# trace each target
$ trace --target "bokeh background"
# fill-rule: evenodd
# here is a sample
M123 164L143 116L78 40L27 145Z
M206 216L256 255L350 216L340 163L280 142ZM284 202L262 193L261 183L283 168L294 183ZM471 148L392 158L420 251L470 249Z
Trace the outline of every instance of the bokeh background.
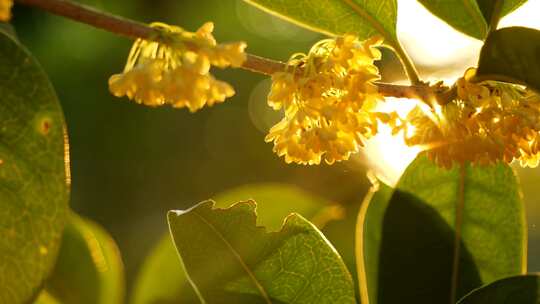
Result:
M145 256L167 229L165 213L171 209L183 209L233 187L262 182L276 182L295 185L328 201L343 204L352 214L370 186L365 171L374 169L392 183L416 152L406 149L387 134L349 161L333 165L309 166L289 165L272 153L272 145L264 142L264 136L269 127L279 119L279 115L266 106L265 99L270 83L266 77L240 70L214 71L217 77L229 81L238 93L226 103L191 114L187 111L168 108L150 108L110 96L107 86L108 77L122 70L132 41L36 10L15 6L13 21L20 39L38 59L49 74L62 103L69 131L72 174L72 208L79 213L96 221L105 227L117 241L123 257L129 284L133 280ZM217 41L247 41L249 52L284 61L294 52L305 51L322 36L297 27L254 9L240 0L102 0L86 0L82 2L103 10L145 22L162 21L194 30L206 21L214 21ZM481 44L454 31L424 10L413 0L400 0L399 33L406 47L419 64L421 73L427 78L455 79L467 66L474 65ZM528 210L529 240L529 271L540 271L540 206L540 169L518 169ZM527 17L527 11L540 9L534 0L529 5L502 21L502 25L518 24L540 27L537 21ZM386 52L381 67L386 81L403 81L403 75L392 55ZM353 231L344 232L338 247L353 249Z

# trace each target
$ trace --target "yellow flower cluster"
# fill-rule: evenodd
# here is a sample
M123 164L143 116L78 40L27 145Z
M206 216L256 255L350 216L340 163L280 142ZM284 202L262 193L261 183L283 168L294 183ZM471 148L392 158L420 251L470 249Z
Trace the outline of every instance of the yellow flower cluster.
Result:
M13 0L0 0L0 22L6 22L10 20L11 18L11 9L13 5Z
M234 95L234 90L229 84L215 79L209 72L211 66L223 68L231 66L240 67L246 59L244 51L246 44L242 42L223 44L217 44L212 34L213 24L209 22L205 24L194 33L185 31L181 28L160 23L152 23L152 27L160 31L166 39L167 43L138 39L133 46L123 73L114 75L109 80L109 87L112 94L118 97L126 96L134 101L150 106L169 104L177 108L187 107L192 113L206 105L210 106Z
M404 120L395 127L395 132L404 130L405 141L409 146L418 145L426 147L428 156L440 165L449 168L455 163L471 162L475 164L490 164L499 161L510 162L515 159L520 161L523 166L537 167L540 157L540 97L525 88L516 85L493 82L474 83L469 80L475 75L475 69L468 69L464 76L457 81L457 98L448 104L442 105L434 104L430 107L426 105L419 106L412 110Z
M364 139L369 138L377 132L377 119L385 119L385 115L370 112L382 98L373 82L379 79L379 71L373 63L381 57L380 51L374 48L382 43L378 37L361 42L353 35L346 35L338 38L320 41L306 54L294 54L288 62L286 71L275 73L272 77L272 85L268 100L269 105L276 110L283 110L285 116L279 123L272 127L265 139L268 142L274 142L274 151L280 156L284 156L287 163L312 164L319 164L323 158L327 164L348 159L351 154L357 152Z

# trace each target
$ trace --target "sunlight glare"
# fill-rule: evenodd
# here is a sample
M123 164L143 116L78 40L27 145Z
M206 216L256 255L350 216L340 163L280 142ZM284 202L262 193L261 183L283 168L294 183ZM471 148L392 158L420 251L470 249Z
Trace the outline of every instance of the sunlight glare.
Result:
M398 34L402 43L418 67L422 78L426 80L442 79L448 84L454 82L456 78L461 76L464 70L471 66L476 66L482 42L467 36L455 30L433 15L416 0L399 0L398 10ZM397 182L405 169L422 149L418 147L408 147L404 142L402 133L394 136L388 126L381 124L378 134L372 139L367 142L364 152L370 168L379 179L389 185L394 186ZM518 26L525 26L540 29L540 18L535 17L540 9L540 1L529 1L518 9L501 20L499 27ZM385 112L396 110L401 117L405 117L417 102L411 100L392 98L386 98L386 102L378 110Z
M364 149L370 168L377 178L388 185L395 186L399 178L404 170L420 151L420 147L410 147L405 144L402 132L396 135L392 135L392 130L388 125L381 124L377 135L368 141ZM416 101L402 98L386 98L386 101L377 108L377 111L384 112L396 111L402 119L416 106ZM413 130L408 131L413 133Z
M523 26L538 29L540 29L540 18L537 17L540 10L540 1L536 0L537 1L528 1L516 10L510 14L501 19L499 26L499 28L505 27L516 26Z
M402 43L412 58L414 62L418 65L423 78L437 77L438 78L455 78L460 76L463 70L470 66L476 65L477 57L482 44L479 40L467 36L453 29L440 19L433 15L416 0L400 0L398 3L398 34Z

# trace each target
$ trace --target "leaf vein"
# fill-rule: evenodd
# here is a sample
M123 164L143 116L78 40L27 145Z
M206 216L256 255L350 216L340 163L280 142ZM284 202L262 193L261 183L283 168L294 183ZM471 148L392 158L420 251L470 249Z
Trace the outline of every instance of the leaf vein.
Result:
M193 213L213 231L232 253L238 261L247 274L250 279L254 284L267 304L272 304L272 303L267 293L264 288L261 284L257 279L254 273L248 266L244 261L240 254L225 237L214 225L206 220L206 219L196 212Z

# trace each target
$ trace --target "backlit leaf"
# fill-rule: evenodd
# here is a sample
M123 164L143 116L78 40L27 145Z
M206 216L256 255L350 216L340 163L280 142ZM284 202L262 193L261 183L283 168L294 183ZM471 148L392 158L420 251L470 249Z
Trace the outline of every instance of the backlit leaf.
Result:
M526 268L526 228L523 204L520 197L517 179L511 168L504 164L485 167L466 165L463 169L457 166L449 170L438 167L421 154L408 168L394 190L382 184L363 209L359 217L357 253L361 262L359 269L363 300L369 297L369 303L449 303L451 298L456 300L482 285L508 276L523 274ZM460 247L458 268L454 268L454 250L457 243ZM456 221L461 214L462 220L460 229L456 229ZM456 243L456 231L460 234L460 242ZM453 284L457 288L453 297L452 290Z
M331 35L341 35L347 33L355 34L361 39L365 39L375 35L379 35L383 36L388 44L394 46L397 42L396 34L397 12L397 5L396 0L333 0L323 1L301 0L243 0L266 11L315 31Z
M502 2L502 8L501 6L498 18L500 18L510 13L516 9L520 6L527 2L527 0L477 0L480 9L485 19L487 24L490 24L492 18L494 13L498 13L495 11L497 10L496 6L501 5L496 2Z
M186 211L171 211L168 216L171 233L187 274L202 302L211 303L355 303L354 291L351 277L336 251L313 225L297 214L288 215L280 232L267 233L264 228L256 226L255 203L250 201L237 204L227 209L213 209L213 202L203 202Z
M511 12L527 1L525 0L452 0L448 1L430 0L417 0L423 5L432 13L447 23L455 29L463 33L483 41L488 33L488 26L495 8L495 1L503 1L501 12L501 17Z
M510 27L498 30L490 34L481 51L476 78L479 80L495 80L526 85L530 88L540 92L540 31L523 27Z
M0 303L25 303L34 298L50 273L55 263L66 218L68 205L68 180L67 147L62 110L47 75L28 51L0 30L0 236Z
M262 183L241 186L221 193L213 197L218 207L226 208L238 201L254 200L258 202L257 223L273 230L277 230L282 226L284 217L294 212L312 220L315 224L323 226L328 222L340 216L340 208L319 197L313 195L293 185L274 183ZM168 231L159 241L145 261L140 272L137 277L134 291L133 304L160 303L197 303L196 296L186 277L174 245L171 241Z

